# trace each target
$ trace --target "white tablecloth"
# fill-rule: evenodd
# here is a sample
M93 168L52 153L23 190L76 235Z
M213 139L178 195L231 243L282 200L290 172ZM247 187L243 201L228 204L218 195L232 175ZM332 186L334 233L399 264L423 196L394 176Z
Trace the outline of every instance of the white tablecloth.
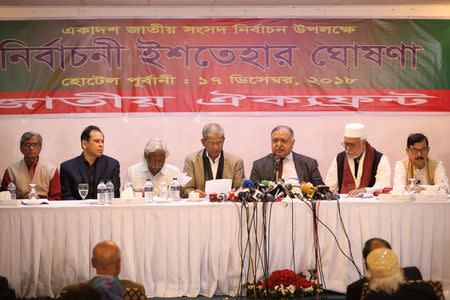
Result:
M250 280L247 270L248 251L245 260L245 268L241 282L241 252L247 239L245 231L246 222L240 204L228 203L211 204L207 202L191 203L154 204L143 206L106 206L80 205L74 201L58 201L46 206L0 207L0 275L7 277L19 297L57 296L65 285L86 280L95 275L95 271L90 265L91 250L97 242L108 239L115 241L121 247L122 267L120 278L133 280L143 284L149 297L172 297L222 294L235 295L242 281ZM402 266L418 266L425 279L442 280L446 288L450 285L450 203L391 203L368 200L361 201L341 200L342 218L350 238L355 262L363 271L361 248L365 241L372 237L380 237L390 241L394 251L398 254ZM267 209L271 207L269 259L270 270L294 269L293 262L295 258L295 272L305 272L315 266L312 213L305 203L269 203ZM319 237L326 288L344 292L346 285L359 278L355 268L340 251L332 235L320 224ZM348 254L349 248L337 212L337 204L334 200L319 204L319 217L336 235L342 249ZM253 261L258 268L256 275L258 279L262 276L261 261L257 257L253 238ZM262 219L260 203L258 209L258 220ZM259 221L258 234L262 232Z

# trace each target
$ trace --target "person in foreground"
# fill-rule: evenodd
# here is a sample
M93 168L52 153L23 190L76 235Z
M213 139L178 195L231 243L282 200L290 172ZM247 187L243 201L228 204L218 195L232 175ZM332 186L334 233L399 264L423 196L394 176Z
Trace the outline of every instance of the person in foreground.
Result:
M433 185L437 190L442 184L442 188L446 189L447 193L450 191L448 178L445 170L442 161L434 160L428 156L430 149L427 137L421 133L415 133L408 136L406 151L407 156L400 161L396 162L394 174L394 188L403 187L408 188L410 178L415 178L419 187L415 192L419 192Z
M124 186L125 188L131 185L134 192L144 192L144 186L147 179L151 179L154 186L154 195L158 197L161 187L161 182L164 181L169 184L174 177L178 177L180 173L178 168L165 162L165 161L169 154L169 152L165 143L161 138L153 138L145 145L143 162L134 165L129 168L126 175Z
M397 256L392 250L385 248L378 248L369 253L366 263L370 277L369 282L364 285L361 299L370 300L395 299L416 300L439 299L431 286L425 282L421 281L405 281L402 270L399 266Z
M5 191L11 181L16 185L16 195L17 199L26 199L31 190L30 184L36 184L35 189L40 198L46 198L50 200L61 200L61 193L60 180L58 170L55 166L41 160L39 156L42 149L42 138L40 134L35 132L25 132L22 136L20 142L20 150L23 155L23 159L9 166L5 171L1 185L1 190Z
M187 176L193 178L184 186L183 197L187 197L191 191L199 192L200 197L205 197L205 182L209 180L218 179L232 179L232 188L241 185L245 178L243 160L233 154L223 151L223 147L225 139L223 127L216 123L211 123L204 126L202 133L202 137L201 142L204 148L187 156L185 160L183 172L187 172Z
M295 141L294 132L289 126L276 126L271 133L271 144L272 152L264 157L253 162L250 179L255 182L265 180L276 181L282 179L290 183L309 182L316 186L324 184L319 170L317 160L304 155L296 153L292 151Z
M367 270L367 258L370 252L376 249L380 248L384 248L391 249L391 245L385 240L380 238L375 237L370 239L365 242L362 252L365 266ZM346 300L358 300L361 298L362 290L363 285L368 281L368 277L364 277L347 286L346 295ZM422 275L417 267L406 267L401 269L406 280L422 280Z
M385 155L374 149L366 139L365 125L357 123L350 123L345 126L344 141L341 143L345 151L339 153L332 162L326 177L325 182L334 193L347 194L351 197L363 193L372 193L376 190L386 187L390 187L391 171L388 159Z
M103 154L104 148L104 135L98 127L92 125L85 128L81 135L81 146L83 151L80 156L76 157L61 164L60 168L61 188L62 196L64 200L72 200L76 199L81 200L78 190L78 183L88 183L89 187L87 199L97 199L97 186L102 179L106 185L108 180L111 180L114 185L114 195L116 198L120 197L120 165L118 161Z

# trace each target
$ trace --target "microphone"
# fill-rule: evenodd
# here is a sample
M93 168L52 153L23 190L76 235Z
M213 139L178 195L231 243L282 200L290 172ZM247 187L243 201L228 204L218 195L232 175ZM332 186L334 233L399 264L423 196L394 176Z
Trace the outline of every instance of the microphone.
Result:
M325 200L337 200L341 197L337 194L332 192L331 191L329 187L330 186L322 185L318 185L317 187L319 192L323 194Z
M307 198L314 199L318 199L322 200L325 199L324 195L320 192L318 191L317 187L314 187L311 183L307 182L309 183L302 182L301 185L301 191L305 197L305 194Z
M279 156L275 155L274 160L275 165L274 170L275 176L275 180L278 180L279 174L278 175L278 170L279 164L281 160Z
M248 179L245 179L243 183L243 187L245 188L249 188L250 190L250 187L254 189L255 189L255 184L252 180Z
M294 186L291 188L291 192L295 198L300 199L300 200L303 199L303 194L300 187L296 186Z

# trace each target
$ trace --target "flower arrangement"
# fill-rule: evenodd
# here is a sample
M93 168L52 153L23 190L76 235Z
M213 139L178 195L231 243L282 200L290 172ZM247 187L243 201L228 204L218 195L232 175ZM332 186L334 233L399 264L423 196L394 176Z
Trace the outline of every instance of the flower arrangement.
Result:
M256 286L252 283L248 283L244 284L244 288L246 288L246 296L253 298L256 292L257 298L267 298L276 299L293 297L300 298L314 295L318 292L322 292L320 285L317 290L317 285L311 280L314 280L316 275L315 270L308 270L310 277L308 280L302 273L298 274L294 273L292 270L284 269L286 270L280 270L273 272L267 280L263 281L257 281Z

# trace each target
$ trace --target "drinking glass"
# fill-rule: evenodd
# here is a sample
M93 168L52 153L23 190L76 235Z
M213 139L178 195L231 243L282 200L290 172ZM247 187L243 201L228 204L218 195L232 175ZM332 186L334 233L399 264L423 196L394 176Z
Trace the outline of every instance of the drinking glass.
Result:
M416 188L417 188L415 184L416 180L416 178L409 178L410 184L407 191L408 193L413 194L416 192Z
M82 183L78 184L78 189L79 193L82 198L82 200L85 200L88 193L89 187L88 188L88 184L85 183Z
M31 188L31 190L29 194L28 195L28 199L32 200L36 200L39 199L39 195L35 189L35 186L38 184L29 184Z

